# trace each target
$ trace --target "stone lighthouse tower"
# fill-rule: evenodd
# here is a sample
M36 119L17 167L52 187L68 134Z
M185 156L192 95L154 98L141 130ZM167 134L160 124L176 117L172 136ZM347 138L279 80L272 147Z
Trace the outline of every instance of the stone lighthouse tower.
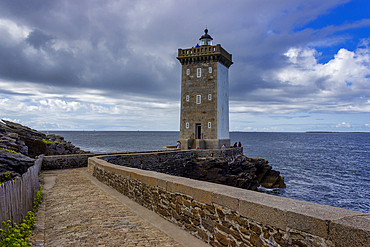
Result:
M232 59L232 55L222 48L220 44L212 45L213 38L208 34L208 30L206 28L204 33L200 38L200 46L198 45L194 48L182 49L178 49L178 59L182 65L181 80L181 102L180 125L180 140L182 149L192 148L209 149L220 149L222 145L230 147L229 130L229 82L228 69L233 64Z

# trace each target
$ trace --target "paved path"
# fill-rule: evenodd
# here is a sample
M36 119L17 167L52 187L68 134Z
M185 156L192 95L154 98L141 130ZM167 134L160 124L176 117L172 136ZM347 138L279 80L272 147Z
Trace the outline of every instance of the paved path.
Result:
M36 217L36 226L31 240L34 246L155 246L209 246L188 233L150 211L130 200L113 189L101 183L93 177L86 173L86 168L51 171L44 171L44 198Z

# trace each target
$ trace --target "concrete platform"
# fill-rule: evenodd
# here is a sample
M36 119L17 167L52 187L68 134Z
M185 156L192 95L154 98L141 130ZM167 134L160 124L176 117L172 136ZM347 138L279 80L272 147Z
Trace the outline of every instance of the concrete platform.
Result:
M77 169L46 171L43 174L44 186L44 199L36 216L36 226L31 240L34 246L200 246L210 246L175 225L165 220L153 212L132 201L115 190L100 182L86 172L86 167Z

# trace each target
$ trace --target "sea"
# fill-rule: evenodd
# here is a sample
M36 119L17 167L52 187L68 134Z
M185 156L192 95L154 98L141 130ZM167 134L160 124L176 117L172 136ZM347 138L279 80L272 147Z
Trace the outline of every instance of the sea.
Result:
M269 161L269 164L283 176L287 187L283 189L268 189L260 188L259 192L310 202L358 211L365 213L370 213L370 133L308 133L254 132L230 132L231 143L241 142L244 148L244 155L251 158L261 158ZM179 137L179 132L161 131L48 131L62 136L68 141L84 150L97 153L154 150L162 150L164 146L175 145Z

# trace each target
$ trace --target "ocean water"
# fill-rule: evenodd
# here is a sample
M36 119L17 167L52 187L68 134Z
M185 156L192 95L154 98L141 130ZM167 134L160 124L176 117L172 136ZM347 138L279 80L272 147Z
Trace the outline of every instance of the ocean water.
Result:
M262 158L268 160L273 169L278 170L285 179L287 188L270 190L261 188L260 191L279 196L327 205L354 210L370 214L370 133L284 133L230 132L231 143L240 141L243 145L245 156L253 158ZM180 132L118 131L50 131L50 133L58 134L82 149L94 152L117 152L151 150L159 150L168 145L175 145Z

